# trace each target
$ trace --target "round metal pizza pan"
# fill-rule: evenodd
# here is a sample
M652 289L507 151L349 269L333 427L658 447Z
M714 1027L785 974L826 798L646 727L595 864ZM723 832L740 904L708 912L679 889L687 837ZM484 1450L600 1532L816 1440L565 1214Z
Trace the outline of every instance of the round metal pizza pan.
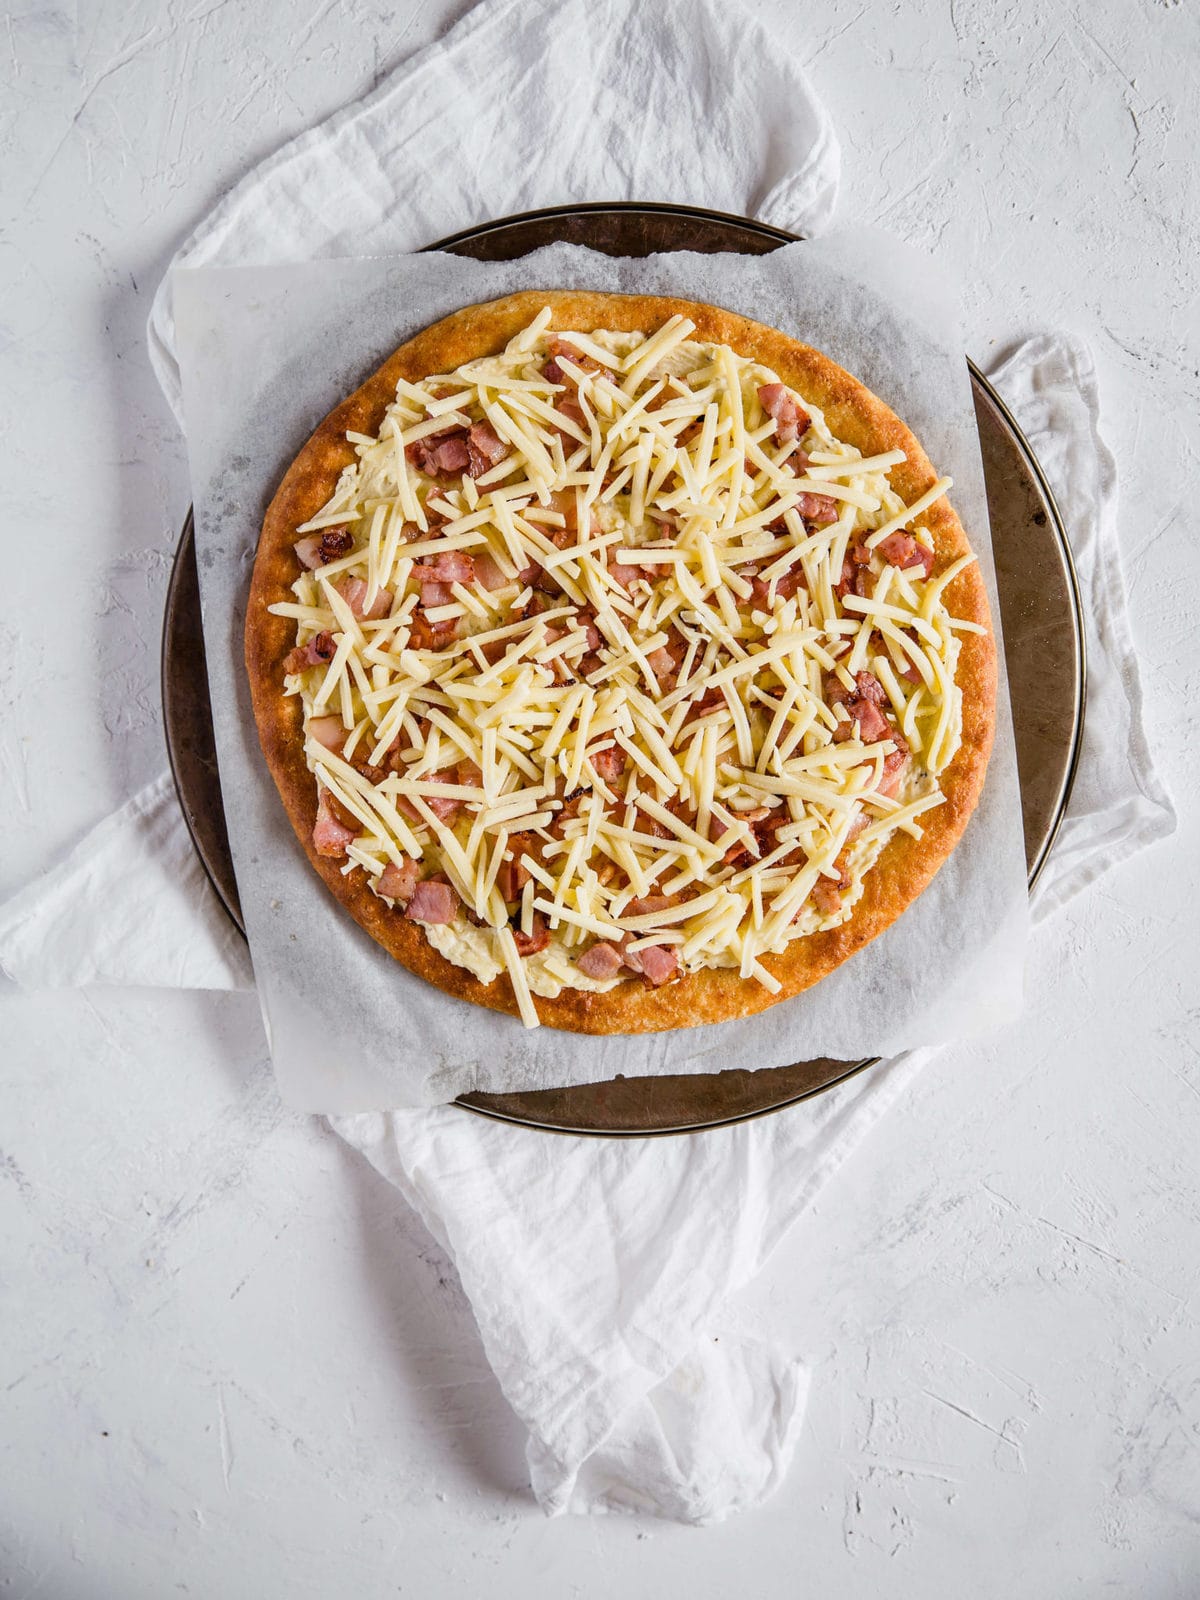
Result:
M1086 695L1086 665L1081 600L1068 540L1054 498L1036 457L1001 398L974 364L969 362L987 489L1023 805L1026 854L1031 889L1045 863L1065 813L1079 756ZM877 1064L877 1057L848 1062L822 1058L759 1071L619 1078L607 1082L523 1093L465 1095L457 1103L476 1114L547 1131L599 1136L644 1136L698 1131L766 1114L807 1098ZM178 546L167 597L162 644L162 693L168 754L186 825L214 889L238 929L242 922L222 802L208 695L191 511ZM671 250L760 254L794 241L796 236L753 220L684 206L618 203L554 208L489 222L429 246L485 260L511 259L562 239L626 257Z

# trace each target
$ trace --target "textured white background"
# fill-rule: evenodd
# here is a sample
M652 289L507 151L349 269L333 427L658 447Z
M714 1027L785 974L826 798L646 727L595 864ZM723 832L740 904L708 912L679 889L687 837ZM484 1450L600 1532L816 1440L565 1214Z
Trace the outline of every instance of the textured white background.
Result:
M522 1437L490 1375L450 1269L387 1187L321 1129L278 1108L253 998L135 992L0 995L0 1594L62 1600L198 1595L730 1595L1188 1597L1200 1592L1200 1070L1197 557L1199 204L1193 156L1200 103L1200 25L1188 3L940 4L789 6L760 6L803 57L837 117L846 157L842 220L875 220L944 255L966 281L970 352L985 362L1024 332L1067 325L1094 342L1123 480L1123 543L1154 739L1182 814L1177 838L1112 875L1036 940L1026 1020L987 1047L946 1054L824 1195L730 1322L775 1325L817 1368L809 1417L790 1479L768 1508L704 1533L633 1519L543 1521L525 1494ZM188 486L184 450L146 365L142 328L168 254L230 181L434 37L463 7L370 0L249 6L232 0L17 3L0 25L0 425L7 626L0 630L0 896L25 882L162 765L157 661L160 608Z

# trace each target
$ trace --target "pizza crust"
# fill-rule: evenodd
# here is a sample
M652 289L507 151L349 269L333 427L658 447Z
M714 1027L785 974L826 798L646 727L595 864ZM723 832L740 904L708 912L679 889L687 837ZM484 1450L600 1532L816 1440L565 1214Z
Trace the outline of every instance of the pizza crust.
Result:
M907 455L888 477L908 505L933 485L937 475L916 437L886 405L831 359L774 329L720 308L669 297L561 291L522 292L454 313L409 340L319 425L288 470L265 516L253 572L245 628L245 656L261 747L301 847L331 893L374 940L411 971L457 998L517 1016L517 1002L506 974L486 985L432 948L420 927L372 893L359 870L344 877L337 862L318 855L311 840L317 785L305 762L302 701L283 695L283 662L295 642L295 622L270 614L269 605L289 599L296 575L295 528L318 513L354 454L345 432L377 435L400 378L414 382L500 350L548 304L555 330L647 332L676 314L691 318L695 339L724 344L763 365L821 408L834 435L869 456L898 448ZM865 878L863 892L846 924L791 941L783 953L760 958L783 986L778 996L731 968L703 968L658 989L630 979L603 993L566 988L555 998L537 997L537 1010L543 1025L595 1035L651 1032L745 1017L813 986L891 925L927 886L960 839L982 790L994 732L997 660L991 633L963 633L955 679L963 694L960 749L938 778L946 802L922 818L923 835L894 834ZM967 535L944 496L921 517L934 540L937 572L970 550ZM991 629L989 606L978 564L971 564L943 592L952 614Z

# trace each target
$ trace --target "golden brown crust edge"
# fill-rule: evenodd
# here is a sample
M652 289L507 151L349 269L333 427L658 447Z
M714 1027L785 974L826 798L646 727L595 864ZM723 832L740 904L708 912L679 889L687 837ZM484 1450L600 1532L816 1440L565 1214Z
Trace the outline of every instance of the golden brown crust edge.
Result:
M937 477L919 441L886 405L830 359L776 330L722 309L675 298L535 290L463 309L426 329L402 346L318 426L287 472L265 516L246 611L245 656L262 750L301 846L330 891L374 939L410 970L453 996L515 1015L519 1011L507 976L486 985L432 948L421 929L372 893L358 872L348 877L311 845L316 783L304 762L301 700L283 695L283 662L295 640L295 624L267 612L268 605L288 598L296 576L295 527L317 513L353 454L345 432L377 433L401 377L413 382L500 349L547 304L556 329L646 331L679 313L694 321L698 339L722 343L768 367L821 407L835 436L859 448L865 456L900 447L908 458L890 474L898 493L911 504ZM747 1016L809 988L881 933L919 896L956 845L982 792L995 719L996 651L990 634L963 634L956 679L962 690L962 740L958 752L939 780L946 802L925 818L922 839L900 834L890 841L864 880L864 891L848 924L792 942L783 954L762 959L784 987L777 996L731 969L703 969L657 990L632 979L605 993L565 989L557 999L536 998L539 1017L549 1027L594 1034L652 1032ZM934 539L938 571L970 549L956 514L944 497L922 518ZM988 600L977 564L955 577L944 596L953 614L991 628Z

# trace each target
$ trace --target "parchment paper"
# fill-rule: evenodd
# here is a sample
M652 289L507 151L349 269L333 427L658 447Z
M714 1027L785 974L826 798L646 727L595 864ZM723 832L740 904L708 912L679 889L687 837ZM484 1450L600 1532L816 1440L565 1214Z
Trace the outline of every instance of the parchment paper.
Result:
M1008 1019L1020 1008L1027 906L1019 792L1005 675L1001 672L995 747L982 800L959 847L923 895L890 930L812 990L750 1019L651 1036L598 1038L520 1026L520 1021L451 998L394 962L333 902L297 844L259 750L241 652L245 601L262 515L285 469L320 419L416 330L464 305L537 286L673 294L717 304L771 324L828 353L893 406L955 483L951 496L981 561L999 628L985 494L967 369L952 311L956 296L927 263L883 235L858 232L754 257L676 253L629 261L559 244L512 263L484 264L440 254L176 272L177 321L196 518L196 541L214 726L231 846L264 1018L282 1094L297 1109L334 1113L443 1102L465 1091L543 1088L629 1075L765 1068L819 1056L850 1059L952 1040Z

